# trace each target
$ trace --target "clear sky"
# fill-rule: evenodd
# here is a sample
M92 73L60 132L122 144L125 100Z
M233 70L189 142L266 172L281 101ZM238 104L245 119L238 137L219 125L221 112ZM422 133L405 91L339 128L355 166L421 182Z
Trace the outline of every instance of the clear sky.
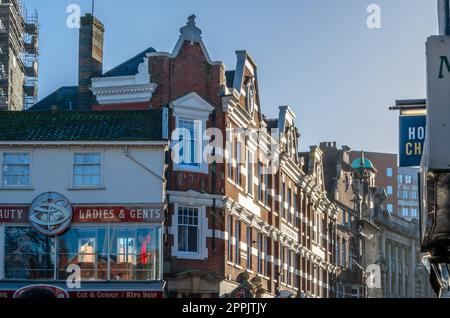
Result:
M271 118L277 115L279 105L291 105L297 114L297 123L302 135L300 146L303 150L322 141L337 141L339 145L348 145L352 148L370 151L398 152L398 114L387 109L398 99L426 97L425 44L427 36L437 33L437 0L233 0L222 1L210 0L96 0L95 14L106 26L104 67L106 71L150 46L159 51L171 51L177 41L180 27L184 26L189 15L197 14L197 24L203 31L203 39L213 60L220 60L230 69L235 69L235 50L247 49L258 65L262 111ZM80 4L83 13L91 11L91 0L26 0L27 6L38 8L41 26L40 99L61 86L77 84L78 30L66 27L67 7L71 4ZM381 29L368 29L366 22L369 15L366 11L369 4L378 4L381 9Z

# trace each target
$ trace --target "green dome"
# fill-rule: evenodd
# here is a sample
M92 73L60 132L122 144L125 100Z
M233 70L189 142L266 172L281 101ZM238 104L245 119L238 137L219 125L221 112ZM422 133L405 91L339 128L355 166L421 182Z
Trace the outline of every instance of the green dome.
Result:
M375 169L373 164L369 159L365 158L364 159L364 168L366 169L373 170ZM358 158L354 160L351 165L353 169L359 169L361 166L361 158Z

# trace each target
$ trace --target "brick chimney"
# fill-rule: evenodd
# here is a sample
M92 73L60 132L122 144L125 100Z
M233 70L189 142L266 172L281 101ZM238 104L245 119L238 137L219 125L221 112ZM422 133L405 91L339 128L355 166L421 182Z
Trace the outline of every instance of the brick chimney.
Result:
M102 74L103 60L104 26L97 18L90 14L86 14L80 21L79 44L79 69L78 92L78 109L83 110L90 110L93 100L93 96L90 90L91 84L91 79L95 77L100 77Z

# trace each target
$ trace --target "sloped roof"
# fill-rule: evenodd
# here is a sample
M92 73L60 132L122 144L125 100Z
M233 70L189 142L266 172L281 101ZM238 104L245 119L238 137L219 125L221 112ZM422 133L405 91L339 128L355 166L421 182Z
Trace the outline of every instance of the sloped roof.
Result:
M158 141L163 140L162 136L163 124L163 110L155 110L129 111L62 111L40 112L0 112L0 141L12 142L19 141L95 141Z
M31 107L28 111L42 111L51 110L53 106L57 106L58 110L76 110L78 105L78 86L66 86L58 89Z
M28 111L45 111L52 110L52 108L56 106L58 110L78 110L78 86L66 86L58 89L28 109ZM140 63L141 64L148 53L156 52L154 48L150 47L121 64L115 67L101 76L106 77L129 76L137 74Z
M144 62L144 60L147 54L150 53L156 52L155 48L150 47L145 50L137 55L128 60L105 73L104 73L102 77L130 76L138 73L138 71L139 65Z

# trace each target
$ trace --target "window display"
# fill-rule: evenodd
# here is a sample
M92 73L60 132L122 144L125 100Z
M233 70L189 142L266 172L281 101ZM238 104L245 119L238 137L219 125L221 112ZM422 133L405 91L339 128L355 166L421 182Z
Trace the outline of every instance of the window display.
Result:
M161 227L74 227L62 235L55 238L51 238L40 234L32 227L22 227L6 226L5 231L5 279L10 280L30 280L65 281L72 272L67 273L67 268L71 265L76 265L80 267L82 281L155 281L161 279L160 267Z
M54 278L54 270L55 258L54 260L55 244L54 239L38 234L35 230L30 227L5 227L5 275L6 279L15 280L46 280Z

